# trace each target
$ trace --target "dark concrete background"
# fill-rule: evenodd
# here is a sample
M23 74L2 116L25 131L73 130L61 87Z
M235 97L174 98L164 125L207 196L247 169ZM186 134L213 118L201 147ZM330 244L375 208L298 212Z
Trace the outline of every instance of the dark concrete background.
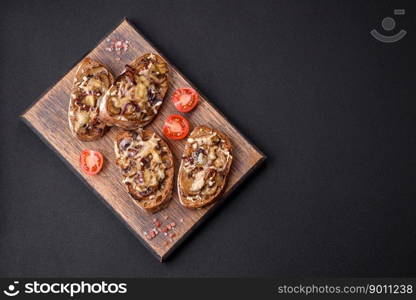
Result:
M0 276L395 276L416 275L416 235L415 200L416 138L415 13L410 1L188 1L2 1L0 13L0 131L1 137L0 198ZM106 207L18 117L33 101L55 82L126 15L160 50L214 102L235 125L268 155L265 165L228 199L227 203L165 263L159 263ZM382 17L391 16L394 8L406 8L406 16L395 16L397 27L408 30L408 35L397 44L381 44L368 34L373 27L380 30Z

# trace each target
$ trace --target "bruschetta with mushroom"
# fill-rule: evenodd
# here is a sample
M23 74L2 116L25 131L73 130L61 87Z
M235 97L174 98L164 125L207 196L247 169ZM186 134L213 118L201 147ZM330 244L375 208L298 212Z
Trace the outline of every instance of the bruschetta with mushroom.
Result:
M178 176L178 191L180 203L187 208L200 208L215 202L225 186L228 173L229 173L233 158L231 153L232 147L230 141L226 135L219 131L205 126L199 126L194 129L187 140L182 158Z
M108 90L101 103L100 108L100 119L110 126L115 125L127 130L133 130L143 127L151 122L157 114L162 104L168 88L168 67L166 62L158 55L151 53L137 58L134 62L126 66L125 70L116 80L115 84Z
M167 206L171 198L173 183L174 171L173 156L167 144L155 133L149 130L139 130L135 131L122 131L117 135L114 146L116 157L116 164L120 167L123 178L123 182L127 187L129 194L136 200L140 207L150 212L154 213L162 209Z
M69 102L68 117L70 129L74 136L83 141L92 141L101 137L106 131L106 124L99 119L99 106L100 102L107 91L114 82L114 77L107 67L99 62L86 57L81 62L76 72Z

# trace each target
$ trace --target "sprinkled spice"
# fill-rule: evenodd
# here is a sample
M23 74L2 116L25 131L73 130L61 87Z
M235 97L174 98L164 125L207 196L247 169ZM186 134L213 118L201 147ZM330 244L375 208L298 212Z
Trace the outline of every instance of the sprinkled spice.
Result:
M172 229L173 231L176 226L176 222L171 222L166 225L162 227L162 222L157 218L153 218L151 223L155 226L153 228L147 231L142 232L146 238L146 239L151 240L155 238L160 232L164 232L164 236L169 236L169 240L168 243L174 241L171 239L175 237L178 235L174 232L170 232ZM165 216L163 217L165 220L169 217Z
M106 41L107 43L107 47L104 49L108 52L112 53L116 56L115 59L116 61L120 61L122 54L123 54L128 51L128 50L130 46L130 42L127 40L119 39L121 40L113 39L109 39L109 37Z

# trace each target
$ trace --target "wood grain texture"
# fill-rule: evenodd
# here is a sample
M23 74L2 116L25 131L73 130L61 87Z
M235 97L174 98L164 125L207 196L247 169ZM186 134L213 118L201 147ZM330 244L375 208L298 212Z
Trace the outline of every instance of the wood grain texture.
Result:
M176 179L171 203L167 208L154 215L143 211L128 194L126 188L121 182L122 176L114 161L113 141L119 129L113 128L100 140L92 142L82 142L72 136L68 125L67 111L72 84L77 66L75 66L21 116L26 123L63 158L66 163L91 187L129 228L156 256L160 261L164 260L193 229L222 201L218 201L208 207L197 210L190 210L183 207L179 204L176 188ZM226 186L220 200L224 199L265 158L263 154L236 130L218 110L201 94L201 101L194 111L186 115L192 127L205 125L222 130L231 139L234 149L233 153L234 159ZM121 24L98 44L87 56L101 62L109 67L115 76L121 73L124 66L143 54L149 52L157 53L163 57L127 20L123 20ZM161 129L164 121L171 113L178 113L169 99L176 88L183 87L195 87L171 64L167 61L170 68L169 78L170 82L170 87L159 114L151 124L147 127L163 136ZM88 148L100 151L107 158L102 172L97 176L87 176L79 170L79 154L84 148ZM144 233L155 227L151 221L156 217L163 225L173 222L177 225L169 233L175 232L176 236L172 238L161 233L151 240L147 240ZM115 54L105 50L108 45L107 38L112 39L124 39L130 41L131 46L127 52L121 55L120 61L115 60ZM185 141L171 141L165 139L174 154L176 178Z

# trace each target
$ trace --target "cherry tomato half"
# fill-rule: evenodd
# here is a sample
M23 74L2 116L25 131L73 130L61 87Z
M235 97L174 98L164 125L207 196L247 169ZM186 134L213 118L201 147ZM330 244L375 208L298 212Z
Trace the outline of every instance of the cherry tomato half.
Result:
M182 139L188 135L190 126L189 123L183 116L179 115L170 115L165 122L163 128L163 132L166 137L170 139L177 140Z
M80 157L81 167L84 172L89 175L94 175L98 173L99 173L102 168L104 160L103 155L99 152L92 150L87 149L83 150Z
M195 108L195 107L199 101L199 96L197 92L193 89L191 88L180 88L175 91L172 96L172 100L177 110L181 112L190 112L191 110Z

